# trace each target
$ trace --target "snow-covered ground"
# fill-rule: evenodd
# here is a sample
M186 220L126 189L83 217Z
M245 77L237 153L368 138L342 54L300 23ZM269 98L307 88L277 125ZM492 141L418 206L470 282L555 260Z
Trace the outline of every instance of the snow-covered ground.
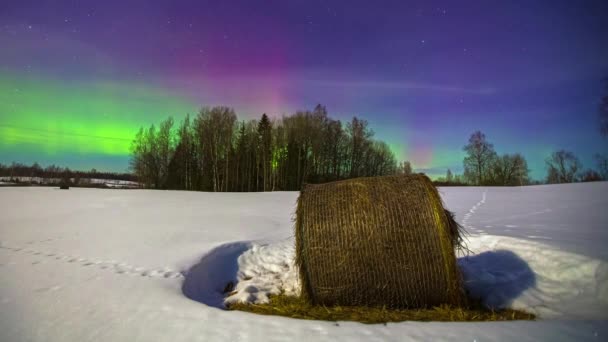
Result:
M283 290L297 294L299 286L293 263L293 237L292 216L297 196L296 192L223 194L167 191L80 189L61 191L51 188L0 188L0 341L226 341L347 340L351 341L456 340L461 341L606 340L608 333L608 199L608 183L595 183L515 188L440 188L447 206L469 230L469 248L476 253L459 259L469 290L490 306L523 308L539 314L540 319L532 322L474 323L432 323L410 322L370 325L348 322L339 323L297 320L221 310L226 300L265 301L268 295ZM225 299L222 293L230 280L237 280L235 294Z

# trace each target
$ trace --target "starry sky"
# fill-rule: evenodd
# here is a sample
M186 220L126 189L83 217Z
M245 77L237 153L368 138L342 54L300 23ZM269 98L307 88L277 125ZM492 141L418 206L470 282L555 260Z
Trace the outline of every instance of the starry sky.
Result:
M0 163L17 162L65 165L76 169L127 170L130 141L140 126L153 124L171 115L178 120L205 105L228 105L234 107L241 119L256 118L265 112L274 117L314 107L318 102L327 106L331 116L347 122L354 114L369 121L378 138L387 142L400 160L410 160L415 168L436 177L450 170L462 173L463 148L473 130L482 130L500 153L520 152L527 158L532 177L540 180L545 175L544 160L552 151L563 148L575 152L586 167L594 167L592 154L608 151L607 142L598 132L597 106L604 89L602 79L608 76L608 1L490 1L319 1L315 0L219 1L53 1L5 0L0 3Z

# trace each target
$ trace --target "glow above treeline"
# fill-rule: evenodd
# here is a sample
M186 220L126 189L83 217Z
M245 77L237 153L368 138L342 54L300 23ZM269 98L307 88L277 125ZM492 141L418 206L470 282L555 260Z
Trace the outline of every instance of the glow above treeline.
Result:
M0 112L2 116L0 123L0 149L5 150L16 150L24 154L43 153L47 155L54 155L67 153L86 154L125 155L129 154L130 143L140 126L152 124L168 116L181 117L196 111L195 105L164 90L152 88L148 85L119 82L93 83L73 82L34 78L10 78L3 75L0 79Z

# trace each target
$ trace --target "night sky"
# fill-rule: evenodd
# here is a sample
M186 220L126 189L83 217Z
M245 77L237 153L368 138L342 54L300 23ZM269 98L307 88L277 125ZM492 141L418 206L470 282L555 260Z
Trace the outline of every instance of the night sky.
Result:
M326 104L331 116L347 121L355 114L369 121L378 138L387 141L400 160L410 160L415 168L435 176L445 174L447 167L458 173L462 172L463 147L474 130L481 129L500 153L522 152L527 159L534 178L539 179L545 176L544 160L552 150L564 148L577 153L585 167L594 167L592 154L607 151L607 140L600 137L596 110L603 90L602 78L608 77L608 1L599 1L335 1L293 0L265 1L42 1L4 0L0 2L0 162L55 163L73 168L124 171L128 166L130 140L140 126L156 123L170 115L179 120L187 113L195 114L202 105L228 105L234 107L240 118L259 118L264 111L273 117Z

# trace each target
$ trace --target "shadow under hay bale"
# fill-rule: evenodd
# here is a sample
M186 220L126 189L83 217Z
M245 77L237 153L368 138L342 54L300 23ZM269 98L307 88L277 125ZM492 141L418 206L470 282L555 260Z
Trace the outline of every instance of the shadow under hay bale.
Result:
M482 301L486 307L496 310L509 307L515 299L528 289L536 286L536 275L530 267L527 262L511 251L505 250L495 250L461 258L458 261L470 297Z
M228 283L233 285L237 282L238 262L239 256L252 247L249 242L237 242L222 245L213 249L202 258L200 262L190 268L186 274L182 287L182 291L185 296L191 299L216 308L225 308L224 301Z
M422 308L443 305L464 305L466 301L454 250L461 243L460 228L449 212L444 209L437 190L426 176L418 174L407 176L392 176L361 178L323 184L305 186L298 200L296 227L296 261L299 267L302 284L302 295L314 304L349 306L372 306L392 308Z

